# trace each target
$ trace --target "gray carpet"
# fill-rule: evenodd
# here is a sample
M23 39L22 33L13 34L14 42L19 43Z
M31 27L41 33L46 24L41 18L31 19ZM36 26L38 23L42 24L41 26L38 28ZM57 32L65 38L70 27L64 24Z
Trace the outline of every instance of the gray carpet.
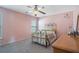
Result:
M53 51L54 50L50 47L46 48L37 44L32 43L30 39L28 40L24 40L16 43L12 43L4 46L0 46L0 53L52 53Z

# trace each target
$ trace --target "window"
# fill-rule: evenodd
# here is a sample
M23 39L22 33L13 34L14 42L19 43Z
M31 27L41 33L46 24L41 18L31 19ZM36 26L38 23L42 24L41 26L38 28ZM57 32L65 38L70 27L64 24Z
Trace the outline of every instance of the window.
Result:
M35 32L37 29L38 24L37 26L37 20L32 20L32 32Z

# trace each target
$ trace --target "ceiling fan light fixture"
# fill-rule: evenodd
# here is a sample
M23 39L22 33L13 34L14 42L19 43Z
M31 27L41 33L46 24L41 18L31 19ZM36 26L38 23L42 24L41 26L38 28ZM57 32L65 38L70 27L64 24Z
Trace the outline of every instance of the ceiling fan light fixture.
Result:
M35 11L34 14L36 17L38 13L38 11Z
M34 5L34 7L27 7L32 9L32 13L35 17L36 16L40 13L43 14L47 14L43 11L44 7L45 6Z
M34 11L34 14L38 14L38 11Z
M35 16L37 16L38 12L39 11L33 10L34 17Z

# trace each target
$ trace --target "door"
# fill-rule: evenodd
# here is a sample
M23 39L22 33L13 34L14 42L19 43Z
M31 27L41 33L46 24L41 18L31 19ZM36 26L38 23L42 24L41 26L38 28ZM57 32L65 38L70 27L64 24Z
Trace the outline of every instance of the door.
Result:
M3 17L1 13L0 16L0 40L3 39Z

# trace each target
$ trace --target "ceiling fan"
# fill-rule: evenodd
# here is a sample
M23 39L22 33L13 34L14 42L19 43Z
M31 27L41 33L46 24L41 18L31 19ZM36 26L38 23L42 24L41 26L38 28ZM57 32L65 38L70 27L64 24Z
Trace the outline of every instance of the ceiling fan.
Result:
M32 9L32 12L34 12L34 14L36 17L38 12L42 14L47 14L45 12L40 10L41 9L45 9L44 8L44 6L40 7L38 5L34 5L34 7L32 6L25 6ZM40 9L39 9L39 8L40 8Z

